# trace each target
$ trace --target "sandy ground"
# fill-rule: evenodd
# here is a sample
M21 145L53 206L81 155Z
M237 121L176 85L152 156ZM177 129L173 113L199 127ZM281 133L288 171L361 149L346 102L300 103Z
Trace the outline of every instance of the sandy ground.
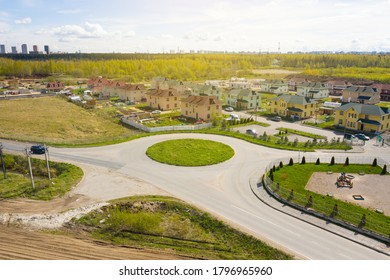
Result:
M0 200L0 259L150 259L154 260L161 259L187 259L188 257L164 250L139 249L122 246L113 246L108 243L92 239L85 235L70 236L47 234L39 230L54 230L59 229L73 218L79 217L108 203L104 201L127 196L140 195L170 195L156 187L142 181L105 168L85 165L80 165L85 173L83 180L73 190L63 197L49 201L40 201L29 199L22 199Z
M363 207L373 209L379 209L383 210L385 215L390 215L390 176L371 175L348 174L354 176L353 183L353 188L341 187L338 188L335 184L340 174L338 173L328 174L324 172L314 172L306 187L306 189L322 194L326 194L331 193L336 198L344 201L351 202ZM352 195L361 195L365 200L355 200Z

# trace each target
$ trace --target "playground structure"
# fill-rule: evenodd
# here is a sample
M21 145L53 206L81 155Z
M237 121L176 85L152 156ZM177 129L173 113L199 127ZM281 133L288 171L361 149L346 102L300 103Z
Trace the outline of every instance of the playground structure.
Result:
M354 177L353 175L348 175L344 172L342 172L340 176L337 178L337 182L336 183L337 187L344 187L353 188L353 184L352 179L353 181Z

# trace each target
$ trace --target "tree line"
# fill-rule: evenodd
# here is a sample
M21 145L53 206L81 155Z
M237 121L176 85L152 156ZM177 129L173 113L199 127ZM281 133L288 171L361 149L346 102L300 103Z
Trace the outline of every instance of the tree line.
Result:
M23 55L4 56L0 57L0 75L21 77L36 76L49 76L55 74L63 74L72 76L76 78L87 77L92 77L100 75L110 78L124 78L130 82L148 81L157 76L163 76L173 79L177 79L185 81L193 80L226 79L236 75L237 71L248 70L278 66L284 68L313 69L347 69L351 67L360 68L390 68L390 55L329 54L57 54L55 55L37 55L33 56ZM324 71L318 71L314 74L322 74Z

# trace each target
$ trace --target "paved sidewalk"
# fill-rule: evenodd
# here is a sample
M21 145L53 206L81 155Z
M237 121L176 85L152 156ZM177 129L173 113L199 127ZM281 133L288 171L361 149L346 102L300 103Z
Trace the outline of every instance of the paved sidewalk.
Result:
M257 175L250 178L250 186L253 192L259 200L271 207L279 211L291 216L328 231L352 241L373 249L386 255L390 256L390 246L378 241L342 227L328 222L306 213L300 211L296 209L286 205L278 201L268 194L268 193L261 184L258 176Z

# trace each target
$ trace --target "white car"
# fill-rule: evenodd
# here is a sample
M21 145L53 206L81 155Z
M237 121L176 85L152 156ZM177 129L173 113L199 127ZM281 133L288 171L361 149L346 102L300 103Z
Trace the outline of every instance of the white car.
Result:
M228 112L232 112L235 110L231 107L226 107L224 110Z

